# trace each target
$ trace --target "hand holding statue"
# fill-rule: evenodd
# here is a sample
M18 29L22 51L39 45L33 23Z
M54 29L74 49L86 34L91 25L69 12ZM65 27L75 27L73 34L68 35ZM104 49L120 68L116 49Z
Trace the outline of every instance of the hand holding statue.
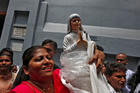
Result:
M95 48L94 55L89 61L88 64L91 64L95 62L96 64L97 72L98 74L101 70L103 63L103 62L105 58L105 54L101 51L96 48L96 46L93 48Z

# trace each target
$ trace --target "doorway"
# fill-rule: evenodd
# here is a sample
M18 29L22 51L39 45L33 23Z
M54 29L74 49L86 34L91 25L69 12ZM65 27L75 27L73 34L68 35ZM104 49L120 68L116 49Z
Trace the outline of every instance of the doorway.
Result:
M0 11L0 37L1 39L2 29L3 31L4 22L6 14L6 12Z

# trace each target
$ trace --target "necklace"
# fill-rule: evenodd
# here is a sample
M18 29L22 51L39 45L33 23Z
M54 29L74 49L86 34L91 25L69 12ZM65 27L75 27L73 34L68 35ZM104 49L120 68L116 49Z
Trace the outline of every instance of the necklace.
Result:
M42 92L40 93L54 93L54 88L53 81L52 79L48 87L49 88L41 88L41 86L35 81L29 81L31 80L27 81L28 82L38 89L40 91Z

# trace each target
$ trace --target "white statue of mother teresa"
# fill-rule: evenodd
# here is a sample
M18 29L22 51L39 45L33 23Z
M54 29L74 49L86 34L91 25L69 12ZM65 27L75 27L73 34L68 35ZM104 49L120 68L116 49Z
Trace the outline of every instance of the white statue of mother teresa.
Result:
M60 74L62 83L67 87L68 87L71 93L109 93L108 86L106 85L108 85L105 77L100 73L97 76L97 72L95 63L94 63L91 65L88 64L89 61L93 56L95 50L95 46L96 46L94 41L91 41L90 37L89 36L83 29L81 24L81 20L79 15L77 14L73 14L69 16L68 29L67 35L64 37L63 46L64 51L61 55L60 60L61 64L63 67Z

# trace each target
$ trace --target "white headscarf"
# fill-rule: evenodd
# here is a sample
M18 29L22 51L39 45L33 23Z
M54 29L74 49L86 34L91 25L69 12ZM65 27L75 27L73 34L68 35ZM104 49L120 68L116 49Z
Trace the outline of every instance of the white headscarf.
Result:
M68 19L69 19L68 22L67 33L73 32L72 31L71 24L71 20L74 18L80 18L81 19L79 14L75 13L73 14L71 14ZM81 23L80 30L82 31L83 30L82 25Z

